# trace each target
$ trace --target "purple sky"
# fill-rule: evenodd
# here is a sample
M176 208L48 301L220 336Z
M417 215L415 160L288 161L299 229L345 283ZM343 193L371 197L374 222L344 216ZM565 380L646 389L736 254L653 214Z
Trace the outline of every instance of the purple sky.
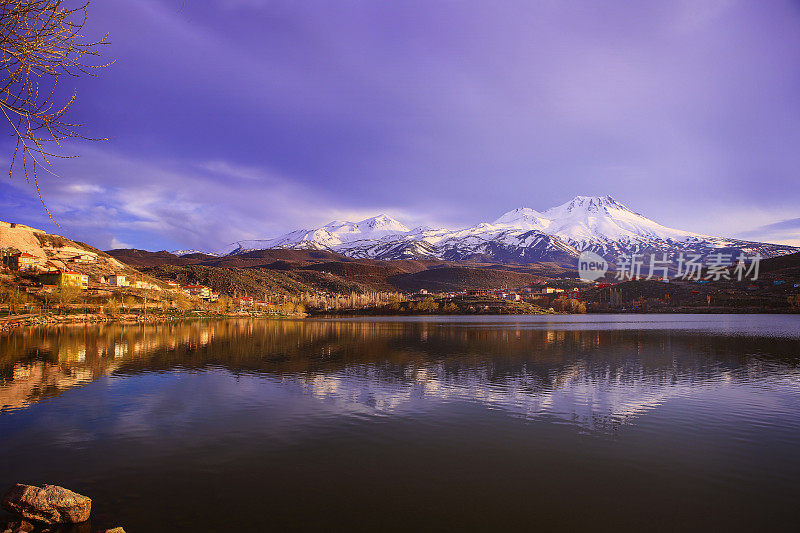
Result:
M87 125L89 135L109 137L109 142L69 146L81 158L58 163L59 180L44 179L43 190L61 228L50 225L30 186L18 176L0 185L0 219L42 227L104 248L131 246L150 249L218 248L234 240L272 236L292 229L318 226L334 219L359 219L385 211L409 225L470 226L522 205L542 210L578 195L609 195L665 225L699 232L800 245L800 3L792 1L669 0L655 2L410 0L378 2L369 0L94 0L90 13L90 33L110 32L113 44L106 50L117 62L95 79L75 81L80 94L72 118Z

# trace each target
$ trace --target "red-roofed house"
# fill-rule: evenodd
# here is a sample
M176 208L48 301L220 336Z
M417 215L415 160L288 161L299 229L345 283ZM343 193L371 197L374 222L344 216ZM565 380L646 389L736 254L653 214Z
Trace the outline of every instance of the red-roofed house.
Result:
M88 276L78 272L70 271L58 270L56 271L46 272L39 275L40 282L44 285L71 286L80 288L81 289L88 289Z
M199 297L203 299L208 299L212 297L212 292L210 288L202 285L189 285L183 287L184 291L188 292L188 294Z
M25 252L18 252L7 257L7 266L13 270L25 271L35 268L39 262L38 258Z

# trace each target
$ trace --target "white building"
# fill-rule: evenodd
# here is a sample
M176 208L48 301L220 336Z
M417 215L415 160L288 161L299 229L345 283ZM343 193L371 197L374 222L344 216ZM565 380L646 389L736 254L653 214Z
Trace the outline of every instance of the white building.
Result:
M126 280L126 276L120 275L112 275L108 277L108 284L112 286L121 287L127 287L131 284Z

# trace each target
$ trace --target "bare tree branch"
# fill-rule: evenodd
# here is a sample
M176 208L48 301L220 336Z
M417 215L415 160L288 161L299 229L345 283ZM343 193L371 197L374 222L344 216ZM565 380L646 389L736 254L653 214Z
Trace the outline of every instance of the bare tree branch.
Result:
M84 136L79 130L82 125L70 123L64 118L76 99L75 91L64 104L57 103L57 90L61 76L95 75L92 70L105 67L111 64L90 65L91 57L99 57L101 47L110 43L107 35L97 42L85 42L81 34L87 19L88 0L78 0L78 7L67 7L67 0L0 0L0 47L2 54L0 65L0 109L11 127L11 135L17 138L9 167L9 177L21 161L25 179L35 185L40 200L52 221L52 216L44 203L39 182L39 169L54 175L53 160L77 157L61 153L62 142L69 139L100 140Z

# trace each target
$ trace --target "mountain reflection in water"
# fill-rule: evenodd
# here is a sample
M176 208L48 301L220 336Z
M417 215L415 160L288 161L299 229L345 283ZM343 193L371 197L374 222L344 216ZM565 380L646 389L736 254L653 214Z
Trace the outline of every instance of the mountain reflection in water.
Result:
M611 431L674 398L684 397L701 387L736 388L739 384L763 389L799 386L798 357L800 342L794 335L769 337L714 334L713 330L638 328L601 329L602 325L585 324L578 330L573 324L481 321L323 320L283 321L226 320L149 325L111 325L22 330L0 337L0 413L17 410L104 376L223 368L235 375L249 374L277 378L283 388L323 400L344 415L360 416L403 415L429 409L438 402L473 402L523 418L547 417L572 423L587 431Z
M0 490L16 482L61 484L93 498L92 523L69 533L100 530L122 524L128 531L461 530L796 531L800 472L800 316L591 315L548 317L421 317L286 321L236 320L18 330L0 337Z

